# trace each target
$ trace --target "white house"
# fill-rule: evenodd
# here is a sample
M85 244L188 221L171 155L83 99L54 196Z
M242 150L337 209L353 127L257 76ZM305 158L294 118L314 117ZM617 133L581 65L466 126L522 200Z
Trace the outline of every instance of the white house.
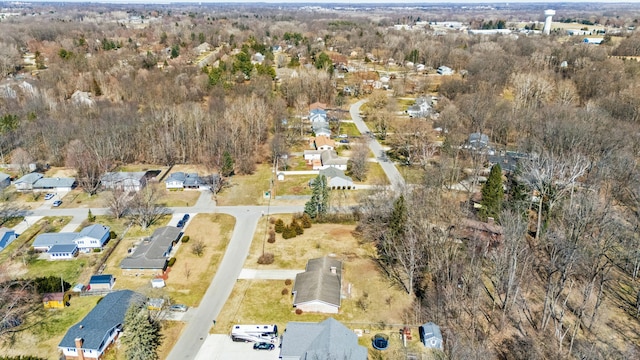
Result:
M44 177L37 180L33 185L33 191L46 192L52 191L63 192L67 192L72 190L76 185L76 178L62 178L58 177L54 178L44 178Z
M208 177L201 177L196 173L174 172L165 181L166 190L181 190L186 189L205 190L209 190L216 187L219 180L219 175L212 175Z
M104 225L94 224L84 228L79 232L44 233L37 236L32 245L35 251L43 252L48 251L55 245L77 245L79 251L85 252L89 252L93 249L101 249L110 238L110 228Z
M313 170L320 170L325 169L330 167L334 167L341 170L347 170L348 159L339 157L334 150L326 150L322 151L320 161L321 163L318 165L314 163Z
M334 150L335 148L335 141L331 140L329 137L325 136L317 136L310 139L311 147L321 151L328 150Z
M311 259L308 261L305 272L297 274L293 289L293 306L306 312L334 313L338 313L341 303L341 286L342 262L334 258L325 256L321 258Z
M58 245L53 245L47 252L50 260L64 260L73 259L78 254L79 250L77 244L62 244Z
M14 182L15 187L19 191L29 191L33 190L34 185L39 179L43 178L43 175L39 173L30 173L23 176Z
M354 183L351 177L346 176L343 171L334 167L330 167L326 169L320 170L319 174L323 175L327 178L328 182L328 187L331 189L341 190L342 189L355 189Z
M454 74L454 70L446 66L441 66L437 69L437 73L440 75L446 76L448 75L452 75Z

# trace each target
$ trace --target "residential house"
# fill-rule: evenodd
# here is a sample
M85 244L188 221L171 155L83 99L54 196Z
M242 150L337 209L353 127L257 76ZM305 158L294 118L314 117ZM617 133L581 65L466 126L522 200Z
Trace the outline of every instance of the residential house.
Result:
M194 48L195 52L200 55L204 53L209 52L212 50L212 46L209 43L205 42Z
M328 122L314 122L316 123L312 123L312 130L316 137L317 136L322 136L329 137L331 136L331 132L330 127Z
M502 171L509 173L514 172L517 168L518 165L522 160L530 158L530 155L526 153L521 153L510 151L502 152L492 155L488 155L487 160L490 164L489 169L494 165L499 164Z
M338 168L332 167L320 170L319 174L324 175L327 179L328 184L328 188L333 189L339 190L350 189L355 189L354 183L351 177L346 176L344 172Z
M17 235L13 229L10 229L5 227L1 227L0 230L0 251L1 251L17 238Z
M485 222L469 219L463 219L461 222L460 227L456 229L456 236L460 238L476 242L480 242L477 245L488 250L497 247L502 243L503 237L503 227L495 223L494 219L490 218Z
M318 136L310 138L310 146L315 149L318 150L322 151L327 150L334 150L335 148L335 141L331 140L329 137L325 136Z
M58 346L59 349L67 360L86 359L84 360L102 359L104 354L115 341L123 330L124 318L127 311L132 303L143 303L144 297L130 290L122 290L107 294L80 322L72 326L67 332Z
M452 75L454 74L454 70L446 66L440 66L437 70L437 74L444 76Z
M44 177L37 180L33 185L33 191L46 192L54 191L55 192L67 192L71 190L76 187L77 183L75 178L62 178L58 177L54 178L46 178Z
M318 109L325 111L326 111L327 105L327 104L319 102L315 102L308 106L310 111Z
M587 44L591 44L600 45L604 40L604 38L584 38L583 41L583 43Z
M0 172L0 190L5 188L7 187L11 184L11 180L10 175Z
M291 322L287 323L285 332L282 335L279 358L283 360L326 359L335 359L366 360L368 357L368 352L366 348L358 344L358 338L355 333L333 318L329 318L319 323L301 322Z
M135 191L139 191L146 186L147 181L146 172L108 172L103 175L100 180L103 187L112 190L118 189L126 192Z
M431 111L431 106L427 98L420 97L415 100L415 104L411 106L407 109L407 113L410 117L414 117L418 118L421 117L425 117L429 115Z
M19 191L29 191L33 190L34 185L39 179L43 178L43 174L33 172L25 175L18 179L19 180L14 181L15 188Z
M334 258L326 256L321 258L312 259L308 261L305 271L296 275L295 283L293 289L293 306L305 312L338 313L341 302L341 286L342 262Z
M341 170L347 170L348 159L339 157L334 150L326 150L321 153L320 166L314 165L313 170L320 170L325 169L330 167L334 167Z
M102 275L95 275L91 276L87 290L90 291L110 291L113 287L115 283L116 279L113 275L109 274L104 274Z
M89 252L95 249L101 249L107 243L110 238L110 227L104 225L94 224L84 228L79 232L44 233L37 236L32 245L35 251L42 252L48 251L55 245L77 245L79 251L84 252Z
M322 152L324 151L320 150L304 150L303 154L304 158L308 165L312 164L314 160L320 161Z
M166 190L181 190L185 189L206 190L216 190L219 188L220 178L218 174L211 175L207 177L201 177L196 173L174 172L165 181Z
M43 300L42 298L43 305L45 309L61 309L65 307L65 300L64 302L65 292L57 292L55 293L47 293L43 294Z
M495 150L491 147L489 143L489 139L488 135L480 133L473 133L469 135L467 142L463 146L463 148L471 151L478 152L489 155L495 155Z
M79 251L77 244L59 244L57 245L53 245L47 252L50 260L59 260L72 259L78 255Z
M443 351L443 338L439 326L431 322L429 322L419 327L419 332L420 340L424 345L425 347L439 350Z
M180 238L182 234L181 229L170 226L157 228L150 238L144 240L137 246L132 255L122 260L120 267L127 270L166 270L168 259L172 249L175 244Z
M327 114L325 110L321 109L312 109L314 110L310 110L309 119L312 123L319 122L328 122Z

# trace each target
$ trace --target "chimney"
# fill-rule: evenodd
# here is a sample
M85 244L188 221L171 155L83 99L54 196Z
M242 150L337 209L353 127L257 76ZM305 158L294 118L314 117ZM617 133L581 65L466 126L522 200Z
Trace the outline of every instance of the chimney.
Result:
M83 343L83 339L81 338L75 338L75 344L78 356L77 357L78 360L84 360L84 354L82 348Z
M335 266L331 266L330 268L330 272L335 275L337 275L337 268Z
M494 225L495 222L493 217L488 217L487 222L488 224L493 225Z

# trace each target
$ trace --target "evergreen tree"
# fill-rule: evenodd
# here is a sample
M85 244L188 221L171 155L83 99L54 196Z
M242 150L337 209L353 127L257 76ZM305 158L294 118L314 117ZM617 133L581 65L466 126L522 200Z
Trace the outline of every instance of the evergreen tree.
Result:
M301 224L295 219L293 219L291 225L290 225L293 230L295 231L296 235L302 235L304 232L304 230Z
M328 209L328 190L326 177L324 175L320 175L315 178L312 187L312 195L310 200L305 204L305 208L304 213L308 214L312 219L323 215L327 213Z
M502 179L502 173L500 165L496 164L492 168L488 178L481 191L482 195L480 214L480 218L485 221L490 217L494 218L497 221L499 221L499 216L502 209L502 203L504 195Z
M310 228L312 225L310 216L306 213L303 213L302 217L301 218L301 223L304 229L305 228Z
M127 335L122 338L125 349L126 358L129 360L155 360L159 359L157 349L161 343L160 324L150 318L148 310L144 308L143 304L134 303L128 308L124 321L124 329Z
M223 155L223 162L221 170L221 175L225 177L228 177L234 174L234 161L231 155L228 151L225 151Z
M275 232L278 233L283 233L285 226L284 221L281 219L277 219L274 225Z

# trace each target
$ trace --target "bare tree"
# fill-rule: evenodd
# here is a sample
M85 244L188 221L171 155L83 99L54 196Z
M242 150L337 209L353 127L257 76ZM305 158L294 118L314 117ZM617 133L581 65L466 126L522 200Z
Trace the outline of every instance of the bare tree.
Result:
M366 177L368 169L368 163L369 149L365 140L360 139L351 144L352 153L349 164L350 173L355 179L359 181L363 181Z
M90 195L95 195L100 187L100 177L109 169L109 161L103 157L80 140L75 139L69 142L66 149L66 162L67 166L75 168L77 171L78 184Z
M112 216L113 216L117 219L119 219L126 215L130 208L132 199L122 188L116 186L116 188L107 193L105 197L105 205L109 210Z
M131 202L130 210L128 214L133 221L144 229L156 222L159 218L168 213L168 209L164 206L157 203L161 194L151 186L147 186L135 194Z
M38 295L32 281L22 280L12 280L8 278L6 270L2 269L0 277L0 338L7 334L21 330L25 321L28 316L36 311L41 307Z
M193 254L199 257L200 257L204 254L204 250L206 246L204 242L200 239L197 239L192 243L191 250Z
M13 164L18 165L20 176L30 172L29 164L33 162L33 158L27 151L22 148L18 148L13 151L11 158L11 161Z

